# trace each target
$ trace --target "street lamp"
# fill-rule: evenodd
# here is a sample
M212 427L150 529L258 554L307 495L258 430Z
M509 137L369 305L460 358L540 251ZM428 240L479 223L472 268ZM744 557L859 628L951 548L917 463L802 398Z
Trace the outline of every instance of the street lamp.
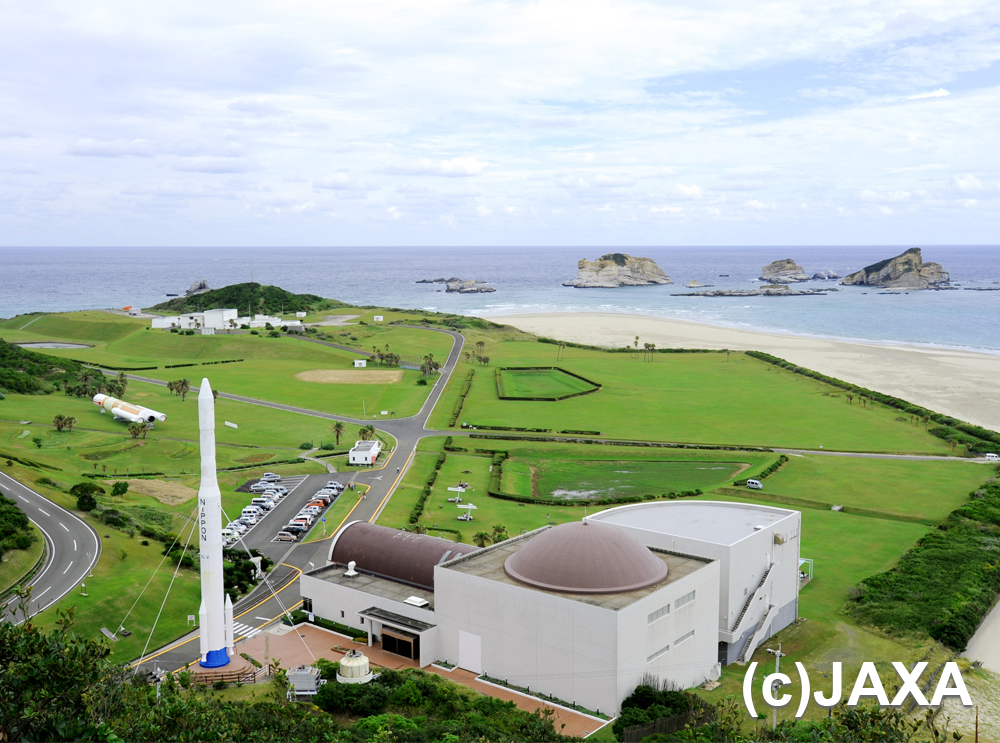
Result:
M781 643L779 643L777 650L773 649L767 649L768 652L774 654L776 659L776 665L775 672L776 674L780 672L780 658L786 656L781 651ZM772 696L778 691L783 684L779 679L775 679L772 685ZM772 731L776 729L777 707L773 707L773 712Z

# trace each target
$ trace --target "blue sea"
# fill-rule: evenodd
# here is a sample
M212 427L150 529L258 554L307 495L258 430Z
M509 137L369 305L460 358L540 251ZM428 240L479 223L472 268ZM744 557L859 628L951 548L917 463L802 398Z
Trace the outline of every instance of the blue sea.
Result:
M1000 246L922 246L924 260L942 264L959 290L881 294L878 289L840 286L830 280L799 284L804 288L835 287L840 290L823 296L791 297L713 298L673 296L692 280L721 289L753 288L764 264L783 258L794 258L810 274L831 269L842 276L879 260L897 255L909 246L755 247L551 247L399 248L0 248L0 315L151 305L167 300L166 293L182 294L192 283L203 278L214 288L252 279L299 293L312 293L352 303L443 311L480 316L559 311L632 313L810 336L935 345L1000 352L1000 291L970 291L965 288L1000 288ZM674 285L609 289L576 289L560 285L575 276L577 260L615 251L653 258L674 281ZM467 295L444 293L442 285L414 283L421 279L453 276L489 281L496 293Z

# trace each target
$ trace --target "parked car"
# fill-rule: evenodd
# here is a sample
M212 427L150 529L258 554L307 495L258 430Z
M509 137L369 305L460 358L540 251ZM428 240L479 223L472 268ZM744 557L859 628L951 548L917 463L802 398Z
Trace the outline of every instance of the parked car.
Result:
M343 485L339 481L331 480L326 485L327 488L343 488Z
M268 483L263 481L259 481L254 483L249 486L249 492L262 492L271 488L271 485Z
M279 484L273 484L272 482L271 488L284 495L288 493L288 489L284 486Z
M298 536L288 531L279 531L275 537L276 541L297 541Z
M305 524L292 522L283 527L283 531L290 531L294 533L301 533L306 531L308 527Z
M315 515L311 513L299 513L292 521L296 521L305 520L310 526L315 520Z
M314 495L328 495L333 496L337 494L335 490L331 488L324 488L317 491Z
M281 479L280 475L273 473L266 472L261 475L261 480L267 482L279 482Z
M311 526L311 521L305 517L298 517L295 519L293 519L291 523L295 524L299 524L306 528L306 529Z
M308 513L314 516L318 515L323 509L318 506L305 506L300 510L300 514L304 513Z
M263 497L252 498L251 505L256 506L266 511L270 510L274 507L275 503L271 499Z
M328 506L333 499L333 496L326 494L319 494L313 497L313 501L323 502L324 506Z
M746 486L748 489L761 490L763 489L763 485L760 481L753 479L748 479L746 482Z
M241 534L247 532L247 526L238 520L229 523L226 528L230 529L237 532Z
M306 504L306 507L316 507L322 510L329 504L322 500L316 499Z

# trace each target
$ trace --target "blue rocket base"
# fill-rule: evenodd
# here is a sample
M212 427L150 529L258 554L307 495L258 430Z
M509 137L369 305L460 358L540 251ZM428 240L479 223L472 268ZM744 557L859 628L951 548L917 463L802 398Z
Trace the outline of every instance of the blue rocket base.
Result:
M230 663L230 658L226 649L222 648L223 649L209 651L205 660L198 662L204 668L215 668L222 667Z

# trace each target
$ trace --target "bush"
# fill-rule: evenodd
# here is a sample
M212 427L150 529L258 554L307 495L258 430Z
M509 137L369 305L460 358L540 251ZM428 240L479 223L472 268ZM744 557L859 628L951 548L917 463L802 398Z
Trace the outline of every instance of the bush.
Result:
M81 495L85 495L105 494L105 490L97 484L90 482L83 482L70 487L69 494L79 498Z
M121 480L114 483L110 494L115 497L123 497L128 492L129 486L128 481Z
M313 449L313 446L311 442L303 442L303 443L299 445L299 449L302 450L309 450Z
M418 386L427 386L428 382L427 379L423 378L419 378L416 382L417 387Z
M7 542L12 549L20 549L22 550L27 549L31 546L32 540L31 535L22 533L9 538Z
M252 335L259 335L259 331L255 329L253 330L251 330L250 333Z
M60 489L59 484L47 477L40 477L37 482L42 485L56 489Z
M268 334L268 337L274 338L278 338L282 337L280 332L275 330L271 330Z
M97 504L96 498L92 495L88 493L85 493L77 497L77 509L81 511L88 512L93 510L96 508Z

